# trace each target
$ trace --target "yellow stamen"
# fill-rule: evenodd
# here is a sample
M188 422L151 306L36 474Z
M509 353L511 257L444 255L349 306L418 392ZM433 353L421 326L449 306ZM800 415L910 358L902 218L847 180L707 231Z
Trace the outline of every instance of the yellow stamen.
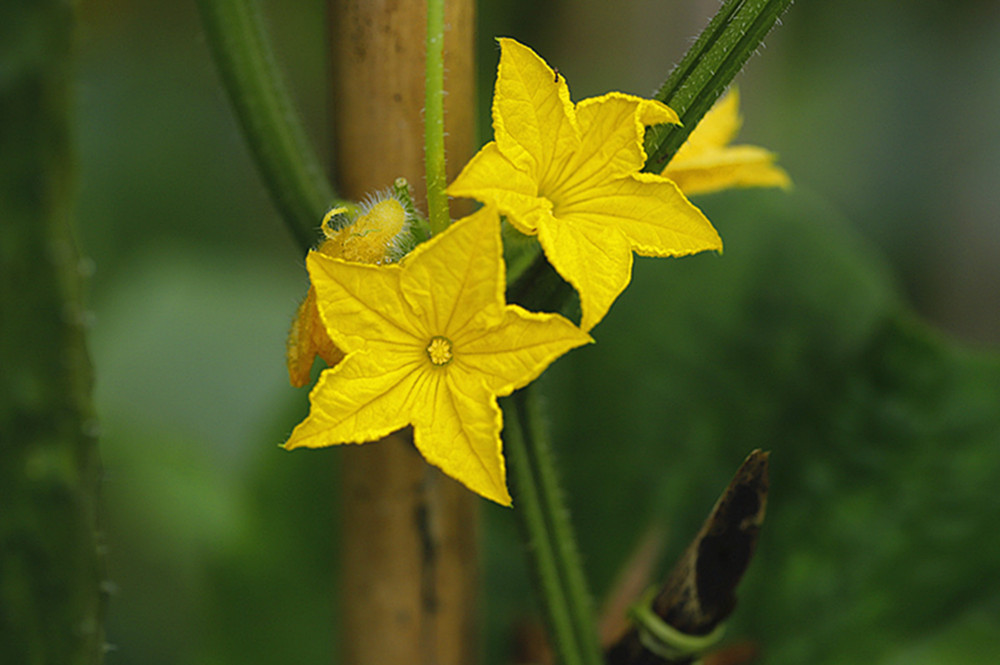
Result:
M430 341L425 351L433 365L438 366L443 366L448 364L453 360L452 346L452 342L447 338L440 336L434 336Z

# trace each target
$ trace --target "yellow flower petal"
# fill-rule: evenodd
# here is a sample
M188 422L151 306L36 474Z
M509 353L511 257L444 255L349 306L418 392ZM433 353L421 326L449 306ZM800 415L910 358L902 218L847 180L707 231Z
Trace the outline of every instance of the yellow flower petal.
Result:
M505 215L517 210L517 217L508 219L522 232L531 235L537 233L537 222L540 216L548 215L552 208L552 203L547 199L538 196L538 183L525 172L514 167L513 163L501 154L495 142L490 142L474 156L447 190L449 195L457 197L477 198L495 207Z
M590 342L591 338L565 318L553 314L529 312L515 305L506 307L504 320L486 335L477 331L470 331L456 337L455 344L460 351L456 354L455 367L469 382L484 381L492 394L505 396L531 382L553 361L571 349Z
M738 145L704 154L675 163L676 157L665 170L664 175L677 183L684 193L691 196L709 193L735 187L776 187L787 188L791 186L791 181L787 173L781 168L775 165L776 155L760 147L747 145Z
M493 105L493 118L495 138L500 151L516 168L543 179L553 163L579 144L580 137L565 78L554 73L541 58L530 49L511 39L501 38L501 55Z
M483 258L501 255L502 250L495 209L484 208L465 219L464 223L451 225L442 235L444 241L423 244L404 260L405 268L401 273L400 290L416 315L424 321L428 332L449 337L469 327L473 318L478 318L474 327L490 327L503 318L505 280L503 263L497 264ZM481 303L477 308L466 307L467 302Z
M369 351L351 353L335 367L324 371L310 394L311 409L307 418L295 428L284 447L290 449L301 447L315 448L348 443L362 443L377 440L410 424L410 413L422 396L421 385L425 377L419 370L419 355L413 354L411 363L379 363Z
M733 187L774 186L786 188L790 186L791 182L786 172L774 164L777 156L762 148L746 145L729 146L730 141L734 138L741 124L738 109L738 92L732 91L720 100L704 117L664 170L663 175L676 182L686 195L709 193Z
M538 238L551 265L579 292L582 312L580 327L583 331L590 331L605 315L615 300L630 282L633 259L632 249L627 238L614 225L583 220L567 220L555 218L541 227Z
M615 226L629 241L632 249L643 256L682 256L708 250L722 250L722 242L717 232L700 210L688 201L674 183L654 174L638 173L633 176L605 183L590 190L587 197L567 204L559 209L560 218L570 222Z
M450 374L441 374L440 379L428 392L427 407L416 415L414 443L426 460L482 496L505 506L511 505L511 498L506 486L505 462L501 452L500 432L502 427L502 415L495 398L480 386L469 393L465 391L468 386L457 385Z
M348 352L365 347L367 340L379 340L386 343L403 344L412 343L421 333L408 306L406 306L399 288L400 266L396 265L374 266L354 263L326 256L317 252L311 252L307 257L307 267L311 280L317 291L318 310L325 327L333 342ZM377 307L372 306L372 302L379 303Z
M620 93L610 93L600 97L583 100L576 107L578 121L583 139L561 181L571 183L574 190L586 188L615 177L637 172L644 167L646 159L643 143L645 125L669 123L678 123L679 119L674 111L662 103Z
M696 156L700 153L713 150L727 146L737 135L742 125L742 119L739 114L739 92L734 88L720 98L704 116L678 151L675 157L687 158Z
M325 256L361 263L380 264L397 258L409 236L407 215L400 201L393 197L383 198L381 194L361 208L368 210L352 223L342 228L332 229L329 225L330 219L347 214L347 207L331 209L324 218L322 226L327 238L316 251ZM312 366L317 354L330 366L335 366L345 355L332 341L326 332L317 309L315 286L311 284L306 298L299 306L286 342L286 359L291 385L300 388L309 382Z

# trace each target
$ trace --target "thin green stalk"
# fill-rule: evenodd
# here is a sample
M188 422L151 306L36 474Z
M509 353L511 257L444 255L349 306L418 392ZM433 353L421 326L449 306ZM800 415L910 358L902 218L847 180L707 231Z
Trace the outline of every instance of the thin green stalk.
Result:
M337 203L335 194L307 140L278 67L266 32L258 3L253 0L199 0L198 4L209 45L255 161L276 206L291 233L304 251L312 247L317 238L317 229L326 210Z
M565 664L602 665L603 659L597 636L592 602L558 479L547 432L544 428L535 392L528 386L506 400L505 411L510 417L505 427L505 449L511 463L516 513L526 540L546 610L548 621L560 659Z
M504 410L509 416L504 428L504 449L510 465L515 514L531 560L533 572L545 611L553 646L562 665L583 665L584 661L581 655L569 605L559 573L559 564L550 536L537 482L527 447L525 434L512 398L507 398Z
M429 226L432 233L438 233L446 229L450 222L446 191L446 168L444 142L443 86L444 82L444 0L427 0L427 16L425 94L424 122L425 126L425 162Z

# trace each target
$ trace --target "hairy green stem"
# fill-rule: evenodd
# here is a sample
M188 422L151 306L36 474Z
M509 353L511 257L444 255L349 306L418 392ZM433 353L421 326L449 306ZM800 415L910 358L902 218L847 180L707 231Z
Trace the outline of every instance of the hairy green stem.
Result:
M443 109L444 59L444 0L427 0L427 22L425 74L425 104L424 113L425 135L425 162L429 226L432 233L438 233L446 229L450 223L447 196L445 192L446 182L446 163L444 141L444 113Z
M515 511L528 548L557 653L563 664L600 665L603 660L597 637L592 601L559 483L548 436L534 389L528 386L504 401L504 409L508 417L504 432L505 450L510 459L514 493Z
M293 236L305 252L316 243L318 226L326 210L337 203L335 194L307 140L274 57L258 3L253 0L199 0L198 4L206 36L225 87L233 104L252 154L276 207Z
M550 538L538 488L527 449L524 432L516 411L512 406L513 397L507 399L503 409L508 416L504 429L504 449L510 465L515 514L532 563L532 571L536 580L536 585L542 600L553 645L562 665L582 665L582 659L572 623L572 616L558 570L558 561Z
M649 128L646 134L647 170L657 172L662 170L729 84L791 3L791 0L727 0L656 94L654 98L670 105L681 118L682 125L660 125Z

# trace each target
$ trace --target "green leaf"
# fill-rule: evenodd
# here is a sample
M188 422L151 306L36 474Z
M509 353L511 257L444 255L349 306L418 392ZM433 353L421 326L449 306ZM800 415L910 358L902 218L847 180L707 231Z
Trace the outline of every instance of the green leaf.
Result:
M758 642L769 664L873 662L927 637L954 620L961 609L998 598L1000 504L992 487L1000 473L1000 363L997 356L963 349L914 319L897 294L888 271L837 216L806 196L760 191L719 195L700 202L725 239L726 255L637 262L633 283L594 334L599 343L573 353L548 372L547 390L555 411L554 434L581 536L581 549L598 588L607 587L638 534L653 520L670 530L673 556L694 533L720 489L748 451L757 447L772 451L772 494L758 554L745 581L729 635Z

